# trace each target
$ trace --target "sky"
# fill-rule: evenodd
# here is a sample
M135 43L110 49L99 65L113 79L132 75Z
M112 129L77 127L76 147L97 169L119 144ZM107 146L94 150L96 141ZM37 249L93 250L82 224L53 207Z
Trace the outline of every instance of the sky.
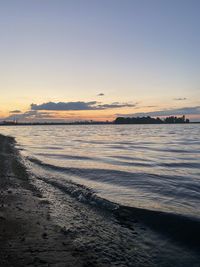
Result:
M200 120L200 16L199 18L200 0L55 0L0 0L0 120L39 121L111 120L118 116L155 116L184 115L194 121Z

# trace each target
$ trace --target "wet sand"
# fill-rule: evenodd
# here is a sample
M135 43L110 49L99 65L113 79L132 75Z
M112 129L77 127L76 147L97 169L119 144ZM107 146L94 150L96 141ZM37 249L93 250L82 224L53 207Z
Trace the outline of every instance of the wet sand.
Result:
M13 138L5 137L0 135L0 234L0 267L23 266L54 266L58 267L63 266L97 266L103 267L110 266L164 266L168 267L173 266L199 266L200 261L197 250L191 249L177 241L172 241L171 238L153 230L141 222L136 219L128 220L122 216L116 216L117 212L112 212L80 202L59 188L53 187L43 179L32 179L24 166L23 161L15 147L15 142Z
M69 245L66 234L65 236L60 228L53 224L50 219L48 204L43 198L41 194L30 182L25 169L18 159L18 153L14 147L14 139L0 136L0 186L1 190L0 195L0 234L0 267L23 266L83 266L82 260L78 257L74 257L72 248Z

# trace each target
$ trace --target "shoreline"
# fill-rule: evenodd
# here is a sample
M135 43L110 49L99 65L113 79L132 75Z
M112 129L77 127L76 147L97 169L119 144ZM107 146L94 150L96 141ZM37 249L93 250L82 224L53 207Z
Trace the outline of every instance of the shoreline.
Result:
M19 153L15 147L15 143L14 138L0 135L0 185L1 189L0 200L0 232L2 233L0 239L0 262L2 267L19 266L53 266L57 267L68 266L92 266L96 267L119 266L134 266L139 267L160 266L194 266L200 262L198 253L176 241L171 240L160 233L156 233L140 221L134 220L127 220L130 215L128 210L118 210L117 218L114 213L109 213L105 210L96 208L80 202L58 188L55 189L52 185L43 180L33 179L23 164ZM158 230L159 226L155 216L152 222L155 230ZM140 211L134 210L134 216L136 213L139 219L144 216ZM178 228L173 229L173 223L168 229L177 232ZM152 215L147 214L145 219L147 222ZM196 233L198 237L198 229L193 229ZM162 223L166 227L165 218ZM168 251L164 248L167 243ZM187 227L183 230L188 231Z
M74 257L72 249L67 246L66 238L58 227L51 222L50 217L48 203L37 189L30 182L27 171L20 161L18 152L15 148L15 143L14 138L0 135L0 185L1 189L0 200L0 230L1 234L0 239L0 266L4 267L45 266L49 266L47 262L51 262L52 266L63 266L63 264L67 264L67 266L82 266L81 260Z
M196 124L200 124L200 122L199 121L195 122L196 121L191 121L188 123L152 123L121 123L105 122L84 123L10 123L6 124L0 123L0 126L36 126L77 126L84 125L89 126L87 125L91 126L110 125L183 125Z

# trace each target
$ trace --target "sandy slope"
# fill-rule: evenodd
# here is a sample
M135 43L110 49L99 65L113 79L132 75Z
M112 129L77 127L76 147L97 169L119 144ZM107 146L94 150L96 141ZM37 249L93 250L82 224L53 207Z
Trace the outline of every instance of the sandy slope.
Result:
M74 257L72 249L68 246L67 237L62 233L61 229L52 224L49 215L48 205L41 195L29 182L25 169L17 159L16 154L17 152L13 146L14 140L11 138L5 138L0 136L0 206L1 204L0 213L0 267L13 266L83 266L80 257Z

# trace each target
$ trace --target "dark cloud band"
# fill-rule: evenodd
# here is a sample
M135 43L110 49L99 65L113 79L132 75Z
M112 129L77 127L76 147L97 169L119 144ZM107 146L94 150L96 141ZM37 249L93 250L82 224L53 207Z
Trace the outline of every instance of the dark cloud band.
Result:
M71 111L91 110L99 110L112 109L126 107L133 107L136 105L134 104L126 103L122 103L116 102L109 104L98 104L100 103L96 101L84 102L79 101L77 102L61 102L55 103L57 102L52 102L44 103L39 105L35 104L31 104L31 110L39 110L58 111Z
M18 114L22 112L19 110L13 110L8 113L13 114Z

